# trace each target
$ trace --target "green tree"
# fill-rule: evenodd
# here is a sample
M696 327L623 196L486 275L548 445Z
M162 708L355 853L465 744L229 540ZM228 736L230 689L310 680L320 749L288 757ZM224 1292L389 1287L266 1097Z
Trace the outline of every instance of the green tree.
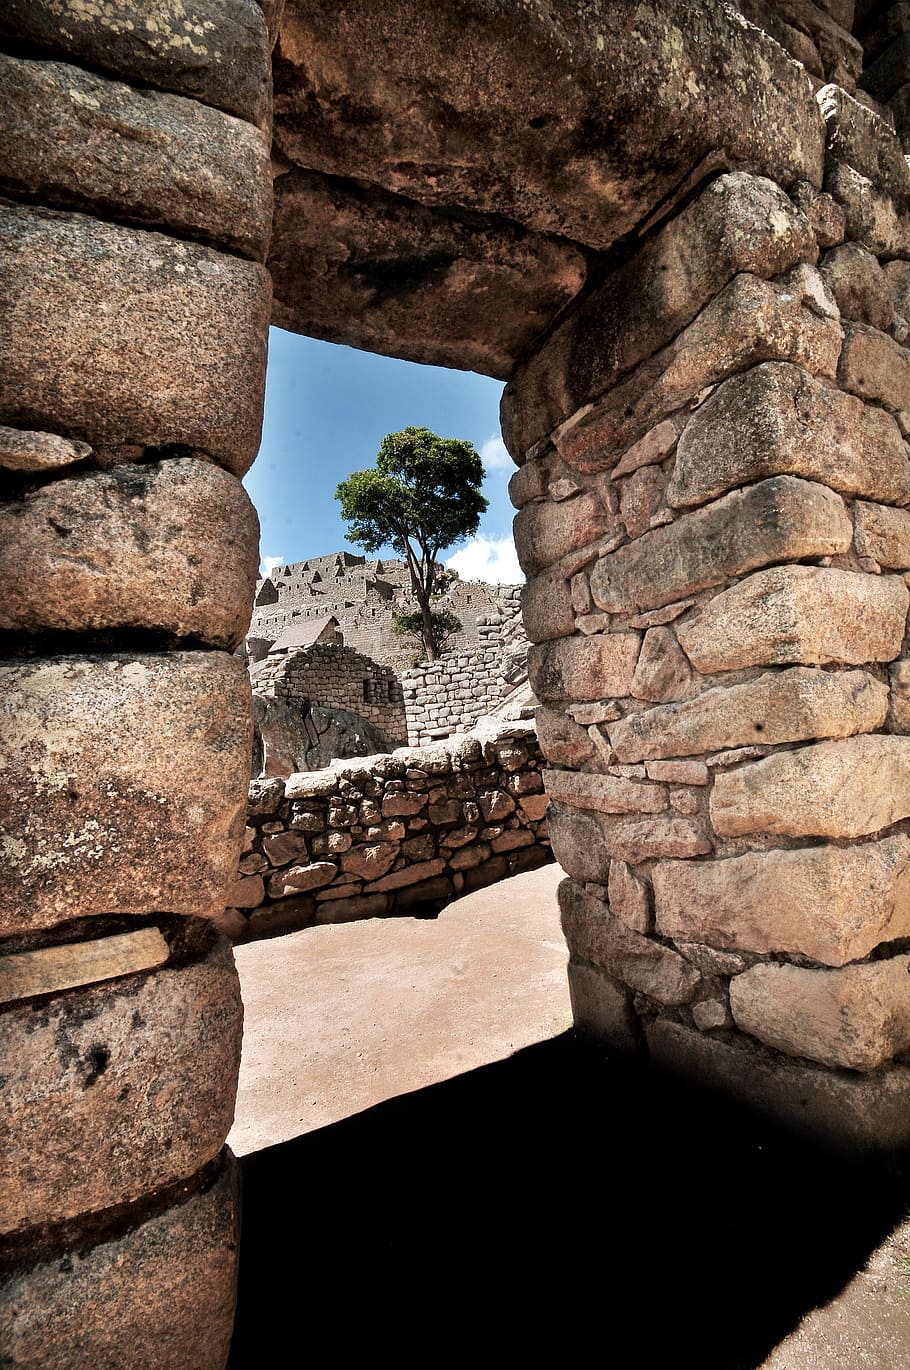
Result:
M431 609L431 620L433 635L437 650L442 653L448 650L453 637L463 626L461 620L447 607L440 605L440 607ZM398 636L415 638L423 645L423 632L424 624L422 612L418 610L414 612L404 612L395 616L392 621L392 630Z
M400 432L389 434L382 440L374 468L354 472L338 485L336 492L352 541L372 553L388 545L406 561L421 623L420 633L427 659L434 660L439 654L439 638L434 630L432 600L441 570L436 560L440 553L476 533L480 518L488 504L480 489L484 473L481 458L469 441L441 438L424 427L408 427Z

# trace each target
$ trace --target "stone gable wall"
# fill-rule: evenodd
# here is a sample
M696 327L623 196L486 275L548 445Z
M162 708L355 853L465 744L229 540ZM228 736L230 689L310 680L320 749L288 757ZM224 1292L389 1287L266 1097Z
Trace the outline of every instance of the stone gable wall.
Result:
M253 679L254 693L300 705L310 701L342 708L369 721L385 734L391 746L402 745L408 736L401 683L393 669L378 663L346 646L328 643L315 643L308 647L291 650L268 659L261 665Z
M275 934L314 924L405 914L437 908L455 896L551 861L539 750L532 723L501 724L442 744L338 763L325 770L251 782L244 850L222 925L235 940Z

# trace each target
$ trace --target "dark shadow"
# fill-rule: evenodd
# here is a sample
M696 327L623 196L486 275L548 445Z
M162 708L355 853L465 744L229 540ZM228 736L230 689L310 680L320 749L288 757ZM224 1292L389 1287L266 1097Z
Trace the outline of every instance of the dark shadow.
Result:
M854 1166L776 1133L733 1106L615 1063L569 1034L445 1083L402 1096L336 1124L245 1158L239 1303L231 1370L273 1369L324 1359L435 1364L466 1356L471 1363L583 1359L608 1368L753 1370L811 1307L828 1300L847 1282L908 1208L908 1170L894 1159Z

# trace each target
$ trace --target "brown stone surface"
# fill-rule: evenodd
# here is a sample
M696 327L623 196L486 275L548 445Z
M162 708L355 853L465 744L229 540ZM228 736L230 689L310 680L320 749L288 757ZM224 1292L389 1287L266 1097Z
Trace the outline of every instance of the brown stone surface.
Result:
M653 428L642 438L626 451L612 472L612 479L634 472L647 465L662 462L676 447L678 436L676 425L668 420L664 420Z
M0 1005L152 969L168 959L168 946L158 928L151 927L95 939L8 953L0 958Z
M556 700L596 701L608 695L627 696L638 657L640 638L638 633L613 633L561 639L531 647L528 659L529 678L536 697L545 702Z
M666 345L739 271L765 277L778 275L800 261L815 261L818 250L806 219L782 191L769 180L740 172L713 179L697 198L651 237L563 322L536 353L521 365L506 390L529 423L533 414L565 417L612 387L619 377Z
M583 287L588 268L588 254L575 243L505 222L501 217L472 216L470 222L371 186L296 168L277 178L274 231L268 264L274 287L273 323L293 331L425 363L465 368L503 379L510 375L519 356Z
M891 325L894 311L891 294L882 268L877 258L857 243L845 243L827 254L820 266L820 273L836 301L842 317L867 324L878 329L888 329Z
M910 738L874 734L816 743L794 752L780 752L734 771L718 773L710 801L711 820L718 834L728 836L760 831L794 836L859 837L885 829L910 814Z
M752 852L734 858L709 862L670 861L658 863L652 872L658 931L675 940L690 939L724 949L804 956L833 967L866 957L880 943L910 936L910 842L902 833L879 842L841 848L827 845L795 850Z
M652 1062L694 1085L729 1094L796 1131L841 1151L856 1152L906 1146L910 1138L910 1069L899 1065L871 1075L834 1071L780 1057L772 1058L749 1049L748 1042L722 1041L664 1019L657 1019L644 1028Z
M696 669L706 673L755 665L836 662L855 665L894 659L900 650L910 597L901 577L874 576L814 566L784 566L758 572L720 594L700 609L698 617L676 629L679 640Z
M111 225L80 215L9 205L0 207L0 255L6 287L0 291L0 419L11 425L47 429L94 444L182 445L198 450L242 476L259 448L270 284L264 267L153 232Z
M640 1028L632 1006L632 994L628 988L620 984L598 967L583 961L569 960L567 974L574 1025L578 1032L606 1043L615 1052L635 1055L641 1048Z
M608 882L608 901L611 912L636 933L646 933L650 926L650 913L648 891L645 883L638 878L627 863L619 859L611 860Z
M606 842L609 853L634 865L655 858L669 857L686 858L708 854L712 849L712 844L700 826L691 819L660 814L653 817L642 818L624 817L614 820L606 831Z
M5 1232L111 1208L190 1176L218 1154L232 1122L242 1027L242 1003L230 944L206 924L181 925L175 919L164 925L173 963L104 983L2 1008L0 1046L4 1087L0 1127L7 1178L0 1214L0 1230Z
M276 56L275 145L287 160L329 174L360 178L424 203L497 213L530 227L602 248L631 229L715 147L787 184L798 177L820 182L823 125L804 76L770 40L721 9L694 10L682 0L640 4L633 15L607 5L546 12L524 0L466 5L460 0L428 7L420 0L351 0L341 12L330 0L297 0L286 7Z
M574 631L575 621L569 586L565 579L557 574L544 574L531 578L522 588L521 603L524 629L532 643L571 635Z
M910 568L910 512L878 504L859 502L854 506L855 544L858 555L874 558L883 567L904 570Z
M799 667L764 675L742 684L711 689L693 699L631 715L608 726L611 742L621 763L697 754L758 743L773 744L871 731L884 725L888 704L887 687L865 671L831 673Z
M659 785L639 782L612 775L547 769L543 775L547 792L554 801L604 813L654 813L664 811L668 805L666 789Z
M0 926L5 934L94 914L168 912L212 915L224 905L223 893L234 876L243 837L251 739L248 679L242 661L224 654L195 651L158 655L65 656L4 664L0 671L0 747L6 772L0 815L5 876L0 893Z
M574 881L567 879L560 884L558 893L562 917L562 927L572 956L595 964L632 989L669 1005L684 1004L691 1000L701 979L699 972L676 952L633 931L611 914L606 904L585 892Z
M647 432L682 408L706 387L748 367L769 360L793 361L816 375L834 376L843 339L835 305L817 273L806 268L791 282L775 284L745 273L735 277L673 342L637 368L590 411L582 407L596 396L583 396L570 408L529 407L537 395L517 385L505 387L500 411L504 441L515 456L567 421L555 434L555 444L564 461L580 470L595 471L608 467Z
M338 873L338 866L331 862L318 861L302 865L289 867L278 872L269 879L268 892L271 898L279 899L290 895L302 893L328 885Z
M105 0L102 6L73 5L70 0L6 0L0 20L0 35L52 55L64 55L82 65L127 78L131 83L173 91L222 109L254 123L266 125L270 111L270 48L265 17L255 0L144 0L137 14L136 0Z
M896 412L910 409L910 352L876 329L856 323L845 325L845 337L839 375L844 386L864 398L879 402Z
M630 688L630 693L633 697L654 702L665 702L676 699L688 691L691 681L691 670L687 659L681 650L673 631L667 627L655 626L646 632L635 673Z
M603 884L607 881L610 863L604 840L603 828L591 813L553 803L548 810L548 832L555 857L564 871L578 881Z
M863 1071L874 1071L910 1045L910 956L900 955L887 960L829 970L820 970L784 964L758 964L732 980L730 987L731 1008L738 1027L774 1049L792 1056L804 1057L830 1067Z
M234 1318L240 1215L239 1172L233 1157L228 1150L215 1181L196 1188L189 1198L138 1220L139 1225L107 1232L99 1239L84 1238L77 1253L59 1250L8 1276L2 1299L4 1353L16 1367L54 1366L55 1370L119 1370L128 1365L133 1370L223 1370L227 1360Z
M819 481L846 495L856 495L898 503L910 499L910 459L896 422L887 413L812 377L805 370L784 362L768 362L724 382L692 416L679 441L674 469L667 491L667 500L673 506L691 506L715 498L734 486L775 474L789 474Z
M848 164L893 196L906 202L910 201L910 172L899 140L892 127L875 112L855 99L837 84L827 84L816 95L826 125L828 150L831 155Z
M185 458L144 465L123 465L40 486L19 499L0 504L0 629L60 629L73 632L115 628L148 628L226 648L235 648L247 630L258 568L259 520L248 496L237 478L210 464Z
M613 612L628 612L660 606L771 562L806 556L821 556L847 551L852 541L852 526L841 497L819 484L781 475L731 493L697 511L681 516L672 524L649 531L639 539L598 560L591 574L592 595L600 608Z
M910 213L871 180L852 167L836 159L829 159L826 168L825 187L844 207L847 238L858 242L876 256L887 258L906 256L910 250Z
M572 767L582 766L592 755L595 748L586 729L558 710L540 706L535 712L535 719L538 741L544 755L552 764Z
M53 434L0 427L0 468L20 472L35 472L54 471L85 459L91 455L92 449L88 444L70 441Z
M264 258L271 228L271 185L268 142L263 133L248 123L191 99L129 86L64 63L24 60L0 54L0 84L5 92L0 114L0 132L5 150L0 182L7 190L47 204L89 209L101 216L173 229L179 234L217 244L259 261Z
M534 502L523 507L513 520L513 535L520 565L527 575L534 576L573 550L584 547L605 534L618 531L618 523L603 507L596 495L586 492L576 497L557 502Z

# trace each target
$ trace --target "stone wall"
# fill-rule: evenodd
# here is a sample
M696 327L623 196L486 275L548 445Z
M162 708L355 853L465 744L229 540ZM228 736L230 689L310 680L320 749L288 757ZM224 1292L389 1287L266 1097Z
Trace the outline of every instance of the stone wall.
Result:
M401 683L392 668L381 665L347 646L327 643L316 643L309 647L296 649L266 659L256 671L253 680L253 693L287 702L298 707L310 702L335 706L366 719L387 736L391 748L402 744L408 739Z
M892 1144L910 1136L910 1006L906 941L910 928L910 647L907 632L910 568L910 353L906 350L910 271L910 169L889 126L833 85L818 92L827 131L826 192L798 181L788 195L769 180L737 172L718 177L579 307L521 367L503 395L506 442L523 463L511 482L518 554L529 577L525 605L541 747L554 768L546 774L553 851L569 875L560 890L576 1021L618 1047L727 1089L842 1142Z
M423 663L403 673L402 682L409 745L416 746L470 730L481 717L493 711L517 684L526 678L528 641L521 621L521 586L500 586L495 588L498 611L478 620L479 647L475 650L447 653L435 661Z
M487 727L476 734L431 747L400 749L393 754L338 763L325 770L251 782L245 848L222 924L235 940L286 932L306 925L435 910L456 895L552 860L547 831L540 755L532 723L518 723Z

